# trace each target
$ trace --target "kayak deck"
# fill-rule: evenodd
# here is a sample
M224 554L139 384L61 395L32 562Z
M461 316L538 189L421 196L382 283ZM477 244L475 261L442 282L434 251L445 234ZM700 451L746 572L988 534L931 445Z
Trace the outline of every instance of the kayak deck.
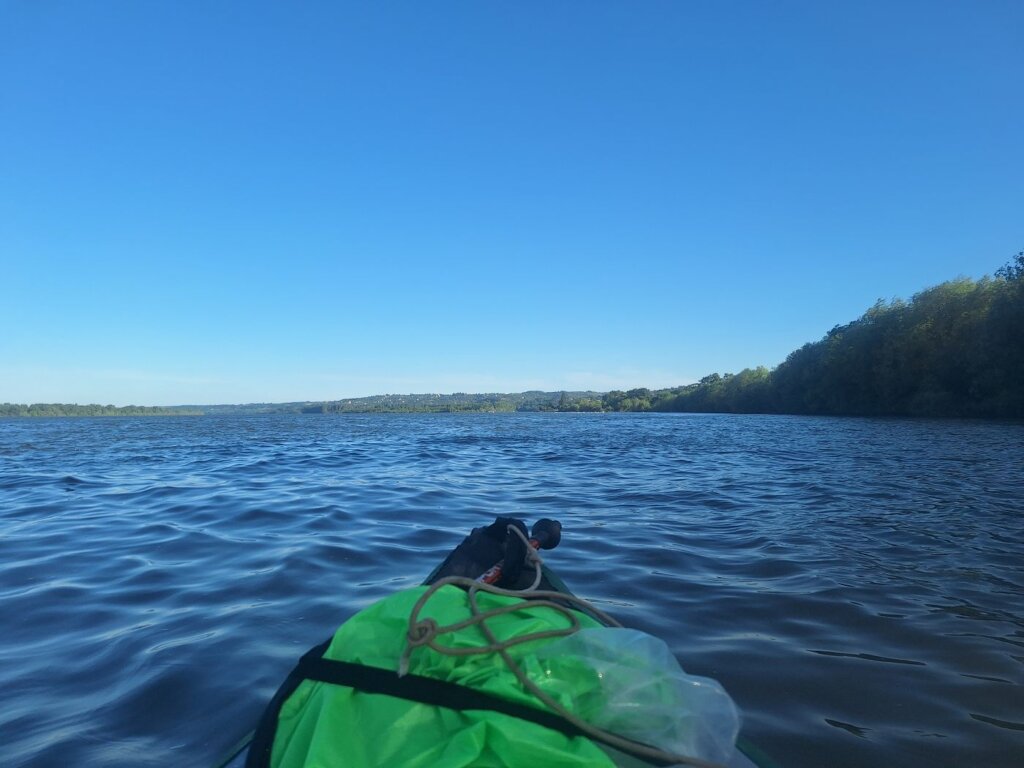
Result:
M727 768L772 768L771 761L758 755L757 763L746 753L757 754L757 750L740 737L732 757L727 764ZM221 761L216 764L215 768L244 768L254 736L255 731L251 731L239 741ZM561 593L569 597L575 596L562 579L545 564L541 564L541 579L537 589ZM454 552L431 572L422 584L428 586L450 574L448 566ZM520 580L525 582L521 587L526 588L533 579L533 574L524 574ZM600 617L592 614L591 617L600 622Z

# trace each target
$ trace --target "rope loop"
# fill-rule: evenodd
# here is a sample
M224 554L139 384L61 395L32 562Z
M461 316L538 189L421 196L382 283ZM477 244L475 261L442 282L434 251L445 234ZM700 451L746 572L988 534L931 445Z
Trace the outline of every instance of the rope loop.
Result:
M724 768L719 764L699 758L671 753L620 736L592 725L568 710L536 685L509 654L507 649L523 643L570 636L581 628L575 608L587 612L609 627L622 627L617 621L582 598L555 591L537 590L542 577L540 556L530 559L536 570L533 586L526 590L510 590L463 577L447 577L432 584L417 601L410 613L406 644L399 662L399 676L407 675L411 653L415 648L426 646L442 655L461 656L497 653L522 686L549 708L594 740L638 758L698 768ZM488 619L508 613L547 607L559 612L569 620L569 627L531 633L500 641L487 623ZM448 585L458 586L466 591L471 615L468 619L441 627L432 617L419 618L420 613L437 591ZM486 645L459 648L442 645L436 641L439 636L461 630L476 625L487 640ZM522 601L481 612L476 598L480 592L518 598ZM508 527L524 538L523 533L513 526ZM537 552L528 545L528 552Z
M418 647L423 645L432 643L439 632L439 628L436 620L428 617L419 621L414 625L410 627L407 633L408 644L412 647Z

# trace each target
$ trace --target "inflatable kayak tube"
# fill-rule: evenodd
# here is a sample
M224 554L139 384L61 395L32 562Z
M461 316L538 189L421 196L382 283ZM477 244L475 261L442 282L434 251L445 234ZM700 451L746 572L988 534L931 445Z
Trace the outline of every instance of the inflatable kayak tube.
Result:
M603 630L612 620L579 600L547 565L529 562L530 548L556 546L561 527L553 521L539 521L529 539L521 522L500 517L493 525L475 529L426 579L421 587L397 593L356 614L330 639L306 653L269 703L259 723L219 762L215 768L361 768L378 764L410 767L491 765L576 767L670 765L681 763L622 753L605 742L603 747L574 724L572 713L580 712L581 725L602 725L582 712L609 686L609 676L576 658L560 658L565 641L598 636L651 638L638 632ZM725 757L690 763L738 768L777 768L741 736ZM552 593L546 602L448 583L450 577L488 581L503 590ZM408 639L411 619L420 609L431 632L415 649ZM564 707L564 719L523 688L531 681ZM619 713L650 705L650 691L665 687L656 682L639 689L647 701L616 702ZM537 530L545 524L554 525L554 536L547 540ZM662 745L654 740L633 737L629 743ZM692 716L675 717L675 708L666 716L679 722ZM612 722L605 730L627 735ZM486 628L475 613L486 611ZM493 644L480 646L485 632ZM610 664L615 667L619 655L612 652ZM738 719L727 741L731 745Z

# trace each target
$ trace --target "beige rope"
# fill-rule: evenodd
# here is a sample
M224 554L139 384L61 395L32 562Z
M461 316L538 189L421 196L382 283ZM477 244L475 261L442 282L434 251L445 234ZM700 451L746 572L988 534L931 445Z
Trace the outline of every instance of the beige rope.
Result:
M406 645L399 663L399 676L407 673L411 654L415 648L426 646L443 655L458 656L498 653L521 684L548 707L591 738L636 757L701 768L724 768L718 764L698 758L675 754L627 739L592 725L567 710L530 680L508 653L508 649L520 644L543 639L569 636L581 628L577 616L567 605L577 607L610 626L622 627L617 621L581 598L554 591L535 590L541 579L540 557L531 560L536 568L534 587L527 591L509 590L463 577L447 577L432 584L417 601L410 613ZM488 619L513 612L545 607L550 608L563 614L571 622L569 627L530 633L502 641L497 638L487 623ZM439 590L449 584L466 589L472 617L453 624L440 626L431 618L420 619L419 614L430 599ZM436 637L478 625L488 642L485 646L458 648L437 644ZM481 612L476 597L481 591L497 595L521 598L522 602ZM509 525L509 529L523 535L517 528Z

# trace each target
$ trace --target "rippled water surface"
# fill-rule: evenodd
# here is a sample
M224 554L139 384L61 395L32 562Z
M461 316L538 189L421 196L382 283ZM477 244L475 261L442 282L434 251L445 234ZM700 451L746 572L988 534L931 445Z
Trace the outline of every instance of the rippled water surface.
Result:
M690 672L718 677L745 711L745 734L782 766L1021 766L1024 757L1024 425L999 423L693 415L507 414L0 420L0 764L7 766L208 766L247 731L297 656L356 610L398 588L415 585L469 529L501 514L559 517L565 527L562 545L546 558L571 587L629 623L665 638Z

